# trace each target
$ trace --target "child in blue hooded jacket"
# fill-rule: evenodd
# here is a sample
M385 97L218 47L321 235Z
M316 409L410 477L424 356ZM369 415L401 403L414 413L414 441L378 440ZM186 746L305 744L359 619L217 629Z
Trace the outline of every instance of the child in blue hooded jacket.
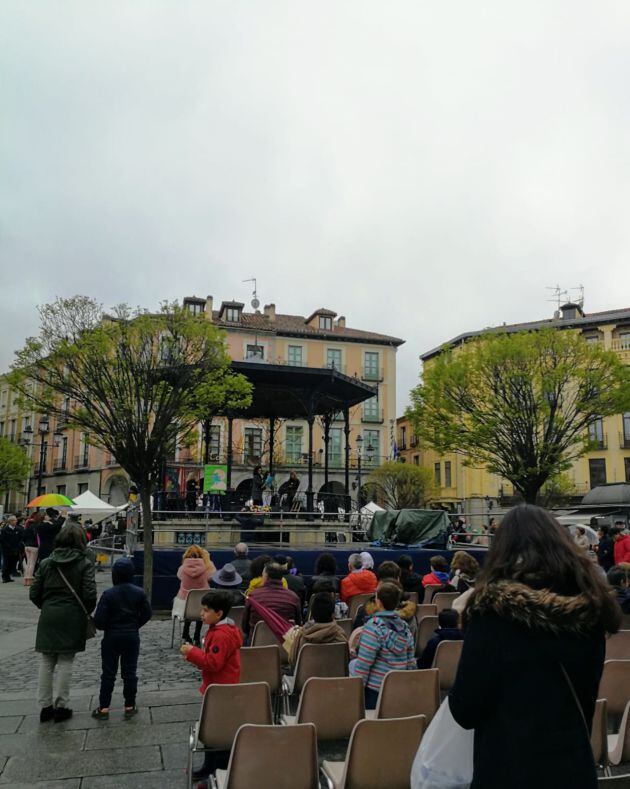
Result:
M109 717L109 709L120 660L124 700L124 717L129 718L136 714L137 668L140 644L139 629L150 620L152 613L150 604L142 588L132 583L135 572L133 562L127 558L121 558L114 563L112 570L113 586L105 591L99 600L94 616L96 628L105 631L101 644L102 670L99 700L99 707L91 712L94 718L104 720Z

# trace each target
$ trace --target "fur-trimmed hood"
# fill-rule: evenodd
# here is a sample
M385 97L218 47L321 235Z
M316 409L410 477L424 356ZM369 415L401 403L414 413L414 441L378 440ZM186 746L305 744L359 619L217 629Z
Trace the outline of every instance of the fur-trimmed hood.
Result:
M601 626L601 612L594 608L592 602L584 595L564 596L547 589L538 590L521 583L510 581L500 581L475 590L464 612L465 622L476 615L493 614L531 629L543 630L557 635L562 634L584 635Z
M412 599L402 599L395 612L406 621L410 620L415 616L417 605ZM374 616L378 611L374 597L364 604L364 610L366 617Z

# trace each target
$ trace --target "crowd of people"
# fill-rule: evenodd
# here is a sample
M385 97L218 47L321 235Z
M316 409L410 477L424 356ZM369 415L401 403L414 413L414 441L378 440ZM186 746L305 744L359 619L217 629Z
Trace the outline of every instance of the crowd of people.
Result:
M256 622L270 618L287 624L284 643L293 670L302 644L349 642L350 674L363 680L366 710L374 708L386 672L431 667L440 641L464 640L456 681L448 697L452 715L463 728L475 728L473 788L538 786L540 763L545 762L557 785L591 786L595 770L588 735L604 658L604 636L618 630L623 613L630 614L630 537L620 525L599 527L598 544L571 533L540 508L525 504L509 511L495 532L482 568L468 551L432 556L428 573L417 573L409 553L376 565L370 552L350 553L346 567L339 567L334 553L320 553L309 577L302 577L287 554L265 554L250 558L247 544L236 544L232 560L217 569L206 549L192 545L183 555L177 574L180 584L172 610L184 616L186 594L192 590L203 590L200 621L183 623L181 656L201 672L201 693L209 684L239 682L241 646L250 644ZM151 617L151 607L142 589L133 583L134 566L130 558L119 559L112 568L112 585L97 602L94 562L88 551L85 530L70 516L63 525L54 510L32 516L23 527L9 517L0 533L4 579L11 580L20 557L31 601L41 609L35 648L41 655L38 691L41 723L71 718L70 689L73 660L96 628L103 631L101 646L102 672L98 707L92 713L98 720L107 720L119 666L123 684L125 718L135 715L141 628ZM451 609L440 612L437 629L418 657L416 653L417 606L427 586L459 593ZM521 764L522 775L510 782L501 777L511 769L517 753L530 755L532 763ZM356 594L369 596L353 611L352 636L341 625ZM195 777L204 778L217 764L209 755ZM233 606L244 606L240 627L229 617ZM545 715L539 716L540 699L545 698Z

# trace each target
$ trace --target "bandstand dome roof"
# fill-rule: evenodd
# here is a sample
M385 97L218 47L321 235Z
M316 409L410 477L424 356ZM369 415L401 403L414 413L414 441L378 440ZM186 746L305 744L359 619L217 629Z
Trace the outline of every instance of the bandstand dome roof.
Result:
M612 505L623 504L630 505L630 484L626 483L608 483L596 487L591 490L582 498L582 505Z

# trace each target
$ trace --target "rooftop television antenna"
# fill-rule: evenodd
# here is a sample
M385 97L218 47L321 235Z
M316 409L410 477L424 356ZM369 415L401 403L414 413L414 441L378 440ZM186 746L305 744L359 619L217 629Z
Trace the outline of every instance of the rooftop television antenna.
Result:
M553 292L553 297L547 300L556 303L558 313L561 306L569 300L568 290L562 290L559 284L553 286L548 286L546 289Z

